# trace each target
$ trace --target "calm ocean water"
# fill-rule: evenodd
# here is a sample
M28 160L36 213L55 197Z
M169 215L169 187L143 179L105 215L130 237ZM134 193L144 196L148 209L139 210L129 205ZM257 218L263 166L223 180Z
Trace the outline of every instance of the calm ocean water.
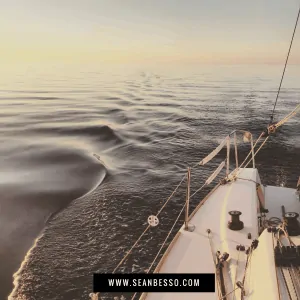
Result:
M111 272L145 227L148 216L157 212L163 202L180 180L188 166L199 161L206 155L231 131L236 128L250 130L256 138L268 122L283 66L245 66L143 67L125 66L117 68L83 66L79 67L63 66L28 66L23 68L2 70L0 81L0 247L0 299L36 300L41 299L57 300L88 299L88 295L92 290L92 272ZM300 126L298 115L275 134L257 157L257 163L263 183L295 188L299 174ZM119 271L142 272L148 268L177 215L184 201L184 187L167 206L160 219L160 228L151 229ZM276 121L288 114L300 101L300 66L289 66L277 108ZM226 154L222 151L218 158L206 168L193 172L192 191L197 189ZM240 162L247 152L249 145L240 143ZM207 190L192 201L193 208ZM101 156L103 164L94 157L94 153Z

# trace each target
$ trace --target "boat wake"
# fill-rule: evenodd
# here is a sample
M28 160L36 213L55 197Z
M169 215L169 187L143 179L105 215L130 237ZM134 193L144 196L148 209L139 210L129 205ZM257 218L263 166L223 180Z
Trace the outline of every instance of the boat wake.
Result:
M34 241L33 245L31 247L27 252L17 272L13 274L13 289L9 296L8 295L8 300L11 300L16 299L20 280L24 268L28 263L30 258L40 239L44 236L44 232L47 227L44 227L44 228L40 234ZM78 198L73 200L73 201L77 200L78 201L85 198L87 195L91 194L95 189L101 185L101 184L109 174L107 169L106 169L104 165L102 165L102 169L99 175L99 178L97 183L86 193ZM65 207L61 207L58 211L51 213L47 220L45 221L46 226L53 220L56 218L63 209L67 207L67 204Z

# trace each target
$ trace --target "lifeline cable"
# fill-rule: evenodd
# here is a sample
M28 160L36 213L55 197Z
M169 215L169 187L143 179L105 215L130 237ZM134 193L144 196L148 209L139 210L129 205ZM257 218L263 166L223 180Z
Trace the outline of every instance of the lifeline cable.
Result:
M273 109L272 114L270 118L270 126L273 122L274 112L276 107L279 95L281 88L281 87L285 73L286 68L288 61L292 46L296 30L297 27L300 14L300 6L299 9L295 25L292 37L290 44L289 50L287 55L285 64L281 79L277 94Z

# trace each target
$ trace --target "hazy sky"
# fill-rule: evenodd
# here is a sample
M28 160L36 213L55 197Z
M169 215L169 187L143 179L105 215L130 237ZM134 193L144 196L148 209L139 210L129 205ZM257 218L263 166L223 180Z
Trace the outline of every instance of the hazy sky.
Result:
M203 63L284 63L300 3L300 0L174 0L31 0L0 0L0 62L37 61L96 62L126 62L137 61ZM299 23L291 56L291 63L300 63L300 25Z

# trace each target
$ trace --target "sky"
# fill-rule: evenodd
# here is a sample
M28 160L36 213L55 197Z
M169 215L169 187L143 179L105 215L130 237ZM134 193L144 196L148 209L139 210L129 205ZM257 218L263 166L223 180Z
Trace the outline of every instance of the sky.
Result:
M286 56L300 4L300 0L168 0L21 0L0 0L0 62L45 62L58 61L74 63L118 63L128 62L183 63L249 64L283 64ZM300 64L300 23L295 38L290 59L290 64Z

